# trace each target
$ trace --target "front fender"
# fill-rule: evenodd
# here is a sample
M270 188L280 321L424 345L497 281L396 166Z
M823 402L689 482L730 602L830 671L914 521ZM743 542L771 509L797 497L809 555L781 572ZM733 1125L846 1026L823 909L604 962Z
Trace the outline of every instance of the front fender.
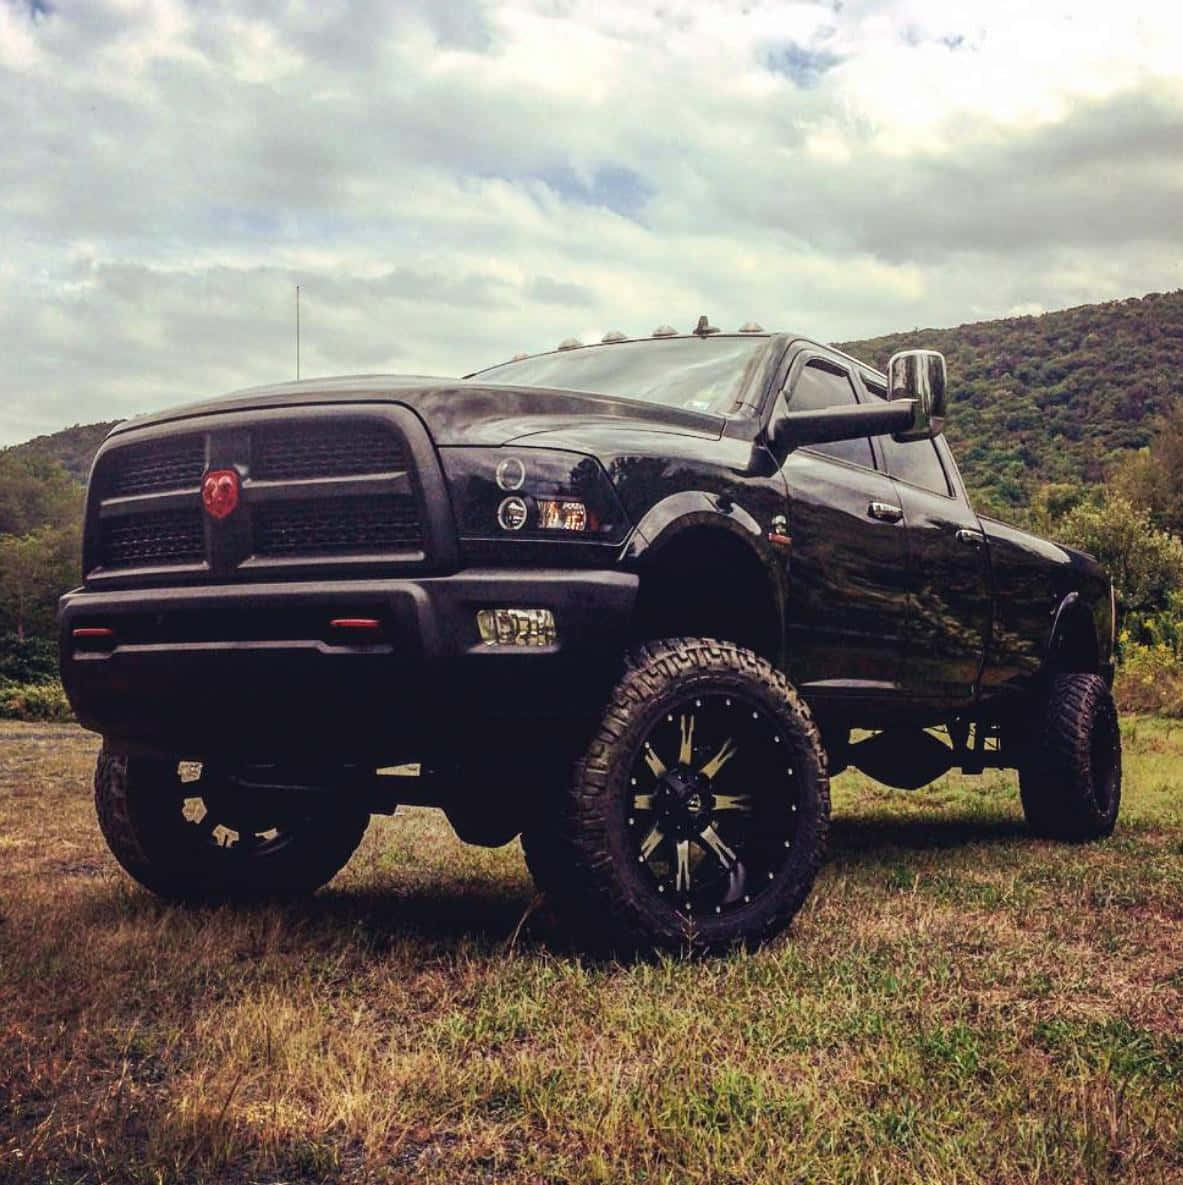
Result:
M772 569L780 569L784 559L767 539L767 531L748 510L724 496L698 491L683 491L667 497L651 507L637 525L625 552L625 560L631 563L646 561L674 540L689 530L705 528L720 530L736 536L755 551L761 562Z

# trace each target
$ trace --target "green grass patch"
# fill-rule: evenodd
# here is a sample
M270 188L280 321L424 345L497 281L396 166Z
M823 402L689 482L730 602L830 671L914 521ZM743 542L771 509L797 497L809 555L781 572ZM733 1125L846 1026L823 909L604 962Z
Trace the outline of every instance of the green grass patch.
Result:
M1172 1182L1183 1179L1183 818L1183 726L1143 717L1126 723L1126 791L1118 831L1107 843L1070 848L1031 839L1023 827L1013 775L949 776L920 793L888 792L853 773L836 779L832 857L789 935L764 950L715 960L611 963L571 955L544 908L529 914L534 895L516 845L488 852L461 846L436 812L416 810L376 821L356 857L332 885L303 906L185 909L155 901L119 872L97 836L88 789L97 742L72 725L0 724L0 1181L190 1182L210 1180L324 1182L867 1182Z

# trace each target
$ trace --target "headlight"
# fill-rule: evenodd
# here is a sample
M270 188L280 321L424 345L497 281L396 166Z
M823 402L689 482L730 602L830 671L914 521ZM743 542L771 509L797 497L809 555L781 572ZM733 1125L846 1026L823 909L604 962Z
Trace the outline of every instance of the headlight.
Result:
M595 458L576 453L527 448L485 448L445 447L440 450L462 536L472 538L580 539L595 542L619 542L627 532L627 522L605 471Z

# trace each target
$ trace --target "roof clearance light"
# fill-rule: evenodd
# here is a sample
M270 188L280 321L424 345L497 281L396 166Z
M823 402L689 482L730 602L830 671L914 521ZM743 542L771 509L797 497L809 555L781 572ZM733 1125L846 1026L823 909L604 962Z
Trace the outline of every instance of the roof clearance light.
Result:
M557 641L557 629L553 613L548 609L497 608L480 610L476 615L478 629L482 642L488 646L542 647L555 645Z
M628 340L627 335L620 331L610 331L603 336L601 340L602 344L614 343Z
M539 529L584 532L588 529L588 514L584 502L572 500L539 499L537 503L538 507L538 521L537 525Z
M659 338L677 336L677 330L673 327L669 325L659 325L652 333L651 337Z
M559 343L557 349L562 351L580 348L583 343L577 338L572 337L565 339Z
M739 333L763 333L764 329L760 324L754 321L747 321L739 329Z

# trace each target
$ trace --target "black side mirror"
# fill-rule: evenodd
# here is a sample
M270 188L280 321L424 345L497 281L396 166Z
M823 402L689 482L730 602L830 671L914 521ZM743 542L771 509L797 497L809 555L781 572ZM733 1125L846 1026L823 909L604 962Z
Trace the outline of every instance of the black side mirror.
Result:
M769 426L772 444L782 450L812 444L833 442L869 436L900 433L907 430L914 422L915 404L903 400L896 402L839 406L831 408L783 413Z
M890 358L887 370L888 401L911 400L915 407L911 426L892 434L896 441L903 442L933 438L941 433L946 415L946 364L944 356L936 351L919 349L898 352Z

